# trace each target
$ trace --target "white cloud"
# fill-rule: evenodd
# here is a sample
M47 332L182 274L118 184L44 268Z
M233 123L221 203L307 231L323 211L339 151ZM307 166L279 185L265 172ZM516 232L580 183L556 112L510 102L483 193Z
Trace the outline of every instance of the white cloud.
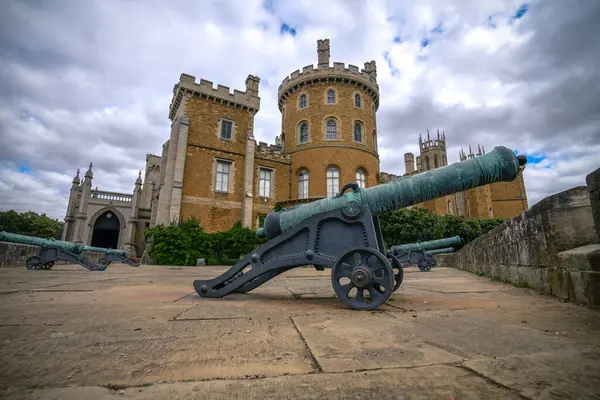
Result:
M144 168L146 153L161 154L161 147L169 134L168 110L173 86L183 72L243 91L247 74L260 76L261 109L256 118L255 135L259 141L272 142L281 129L276 97L279 84L290 72L316 62L316 39L330 38L332 60L362 66L365 61L376 60L382 103L378 115L378 133L383 172L404 173L403 153L418 151L418 133L443 128L448 139L449 162L458 161L458 149L481 143L489 150L501 144L528 154L544 155L546 160L525 169L526 186L531 205L547 195L584 183L585 175L599 166L600 134L599 74L600 46L597 40L600 3L591 1L552 2L548 0L533 0L523 18L510 21L522 4L515 0L468 2L460 0L388 1L260 1L228 2L179 0L172 2L103 0L43 2L6 0L0 20L0 132L0 208L43 212L63 219L72 178L78 167L84 172L91 160L94 164L94 185L105 190L131 192L138 170ZM284 23L297 32L295 37L279 32ZM28 160L29 173L20 173L16 165Z

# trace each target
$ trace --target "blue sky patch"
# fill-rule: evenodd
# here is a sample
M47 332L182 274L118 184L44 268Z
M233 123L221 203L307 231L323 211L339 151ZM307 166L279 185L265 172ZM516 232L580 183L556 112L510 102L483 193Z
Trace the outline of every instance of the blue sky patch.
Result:
M424 48L428 46L430 42L428 38L424 38L423 40L422 38L421 44L422 48Z
M398 36L396 36L395 38L394 36L393 42L396 43L402 43L402 39Z
M491 15L488 17L487 24L489 28L496 28L497 26L495 22L494 23L493 18Z
M280 29L280 33L283 34L287 33L294 37L296 36L296 30L288 25L289 24L283 23L285 24L282 24Z
M443 27L443 21L440 21L432 30L431 32L436 33L442 33L444 32Z
M523 3L525 4L521 5L514 15L513 14L512 19L519 19L523 17L528 11L529 6L528 5L527 3Z
M17 166L19 170L19 172L26 174L28 174L31 172L31 168L29 162L29 160L23 160L19 162Z
M400 71L396 68L393 65L388 51L383 52L383 56L385 60L391 71L392 75L392 76L396 76Z

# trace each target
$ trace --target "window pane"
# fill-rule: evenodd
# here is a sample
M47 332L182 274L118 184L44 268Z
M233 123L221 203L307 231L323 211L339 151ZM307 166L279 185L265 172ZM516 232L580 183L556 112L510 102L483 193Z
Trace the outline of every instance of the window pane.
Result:
M332 120L330 120L327 122L327 126L326 135L327 139L334 139L337 137L336 130L336 122Z

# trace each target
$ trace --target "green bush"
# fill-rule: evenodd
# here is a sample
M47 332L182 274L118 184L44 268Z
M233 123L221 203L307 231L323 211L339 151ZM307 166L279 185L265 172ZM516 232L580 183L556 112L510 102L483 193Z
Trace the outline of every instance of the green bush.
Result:
M207 265L232 265L244 256L249 253L264 241L256 237L255 232L247 228L242 227L239 221L229 231L210 233L205 232L196 218L191 218L184 222L174 223L168 226L157 225L145 231L145 237L153 241L148 255L156 265L170 265L189 266L196 265L197 258L204 258Z
M425 208L417 208L413 209L402 209L387 213L380 216L381 227L384 240L387 248L395 245L423 241L445 238L455 236L461 236L464 240L465 244L484 234L505 221L504 219L467 220L458 216L446 215L438 215Z
M11 233L30 236L34 236L42 238L52 238L60 240L62 232L62 228L64 223L56 219L52 219L45 214L41 214L31 211L20 213L13 210L0 212L0 231L5 231Z

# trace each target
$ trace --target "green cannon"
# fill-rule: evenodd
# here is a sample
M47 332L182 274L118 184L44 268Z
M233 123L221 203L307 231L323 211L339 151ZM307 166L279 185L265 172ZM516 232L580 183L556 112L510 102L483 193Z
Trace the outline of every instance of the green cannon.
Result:
M371 310L381 306L400 285L403 279L403 265L393 252L385 249L378 215L444 196L501 181L512 181L517 178L522 166L528 162L526 156L518 156L511 150L505 147L497 147L492 151L482 156L364 189L355 182L346 183L336 196L303 204L267 214L263 226L256 230L256 236L268 238L266 242L255 249L222 274L212 279L193 281L194 290L202 297L221 298L231 293L248 293L269 280L295 267L311 265L318 269L331 268L332 286L338 298L353 309Z
M10 233L3 231L0 234L0 241L8 242L26 245L33 245L38 247L35 255L28 258L25 263L27 268L31 270L40 269L51 269L56 261L66 261L71 263L78 264L89 270L104 270L113 262L121 262L136 267L140 266L127 257L128 252L124 250L102 248L98 247L86 246L76 243L58 240L51 238L42 238L31 236ZM99 265L90 261L84 254L89 252L95 252L103 254Z
M446 238L428 241L403 244L392 246L391 251L395 254L411 249L428 250L438 249L441 248L461 245L465 241L459 236L454 236Z
M456 250L452 247L448 247L446 248L442 248L438 249L428 250L426 252L431 255L452 253Z

